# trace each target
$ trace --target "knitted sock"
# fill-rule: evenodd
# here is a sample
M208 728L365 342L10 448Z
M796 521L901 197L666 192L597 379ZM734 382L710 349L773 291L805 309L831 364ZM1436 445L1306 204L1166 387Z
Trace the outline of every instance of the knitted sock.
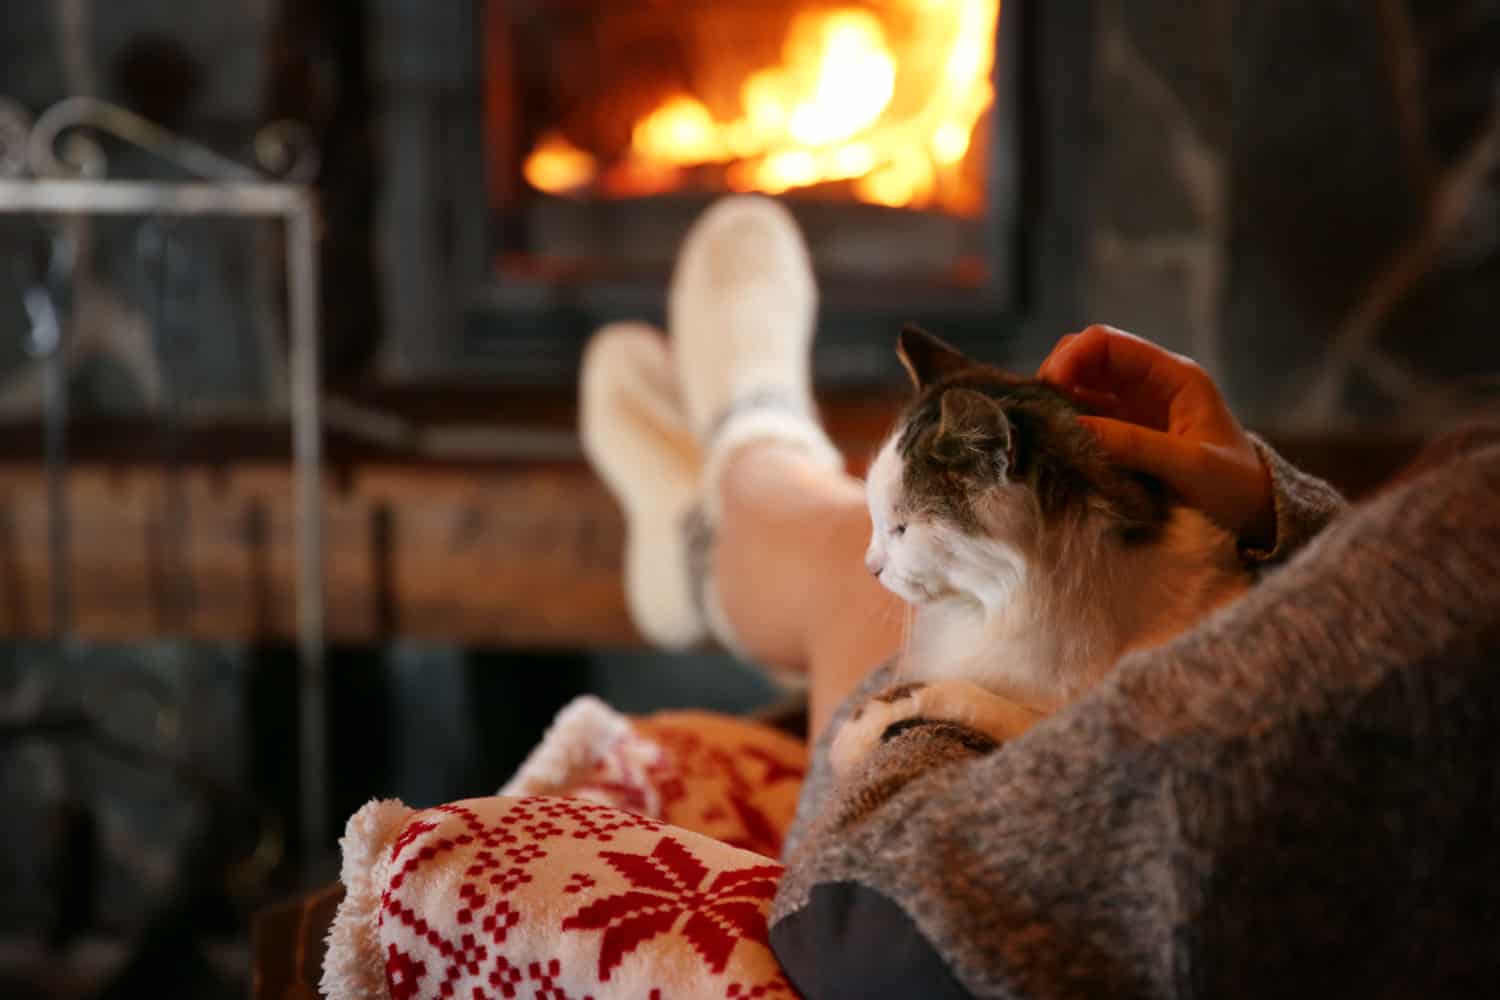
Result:
M812 396L810 354L816 309L816 292L808 253L790 213L774 201L755 195L722 198L694 224L679 254L669 294L669 325L682 400L692 431L704 452L703 505L709 525L717 524L720 507L719 483L726 463L736 451L751 443L774 442L803 449L813 461L841 471L844 461L819 424Z
M705 638L706 625L697 565L702 561L701 541L689 527L703 521L698 508L702 456L683 412L665 339L657 330L643 323L615 323L602 329L592 338L583 356L580 392L580 428L584 454L619 503L626 519L625 592L632 618L643 635L657 645L674 648L689 646Z
M756 195L722 198L695 223L680 250L669 293L668 311L678 383L689 424L703 454L700 509L690 522L688 548L701 611L711 634L732 651L740 648L720 604L712 573L712 552L722 507L720 483L729 459L748 445L769 443L801 449L814 463L842 473L844 460L819 423L811 385L811 348L816 312L816 291L809 254L790 212L776 202ZM788 686L806 679L794 675L775 675Z

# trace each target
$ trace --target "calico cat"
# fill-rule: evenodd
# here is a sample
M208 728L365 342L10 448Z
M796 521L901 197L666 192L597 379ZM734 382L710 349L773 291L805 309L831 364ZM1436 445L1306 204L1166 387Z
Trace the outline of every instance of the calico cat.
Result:
M1003 741L1096 683L1126 652L1162 643L1249 586L1233 537L1199 512L1174 502L1160 483L1111 465L1069 399L1052 387L971 360L929 333L907 327L897 349L916 393L868 471L867 494L873 530L865 564L881 583L913 607L910 635L895 672L904 684L873 700L841 729L832 751L835 770L848 771L891 724L913 717L964 723Z

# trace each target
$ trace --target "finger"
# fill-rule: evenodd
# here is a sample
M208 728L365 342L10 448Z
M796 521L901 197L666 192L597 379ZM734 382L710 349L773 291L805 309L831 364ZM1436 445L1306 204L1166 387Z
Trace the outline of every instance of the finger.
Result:
M1048 369L1055 365L1057 358L1067 350L1067 345L1074 341L1080 335L1076 333L1068 333L1059 339L1039 368L1036 377L1044 381L1053 382L1048 376Z
M1054 353L1047 370L1047 379L1059 385L1074 386L1114 393L1121 401L1114 415L1157 428L1166 427L1173 401L1185 390L1195 389L1203 373L1192 362L1131 334L1105 326L1092 326Z
M1105 417L1079 417L1080 422L1092 432L1110 459L1120 466L1142 472L1162 480L1179 493L1190 494L1194 492L1194 481L1201 468L1202 459L1199 448L1194 442L1139 425Z
M1107 416L1114 416L1120 405L1119 398L1112 393L1101 392L1080 386L1070 386L1061 391L1077 404L1089 411L1090 415Z
M1088 365L1088 355L1097 348L1097 335L1092 333L1095 327L1090 327L1082 331L1068 334L1060 338L1038 372L1038 378L1059 385L1078 380L1073 376L1077 369Z
M1113 328L1097 325L1061 339L1039 371L1039 377L1051 383L1075 400L1083 402L1097 413L1161 428L1166 426L1160 417L1160 405L1142 406L1131 396L1137 394L1130 371L1114 370L1131 360L1130 350L1122 341L1139 339ZM1111 355L1112 341L1121 343L1112 366ZM1120 390L1127 390L1123 400Z
M1110 341L1117 338L1131 336L1113 328L1095 324L1078 333L1069 334L1058 342L1039 373L1042 378L1059 384L1083 382L1107 367Z

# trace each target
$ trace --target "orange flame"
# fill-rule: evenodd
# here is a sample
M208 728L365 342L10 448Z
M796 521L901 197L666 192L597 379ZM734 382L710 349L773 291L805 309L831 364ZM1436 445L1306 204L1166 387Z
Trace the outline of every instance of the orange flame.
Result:
M704 164L726 164L725 181L733 190L775 192L844 180L858 200L896 207L926 207L936 202L953 211L972 211L976 200L958 176L972 145L973 132L995 95L990 81L1000 0L888 0L883 18L860 6L804 10L794 17L784 38L781 63L752 72L741 85L739 117L720 121L700 98L685 94L672 96L635 122L627 166L654 176ZM548 136L526 162L525 176L538 189L555 192L573 189L592 178L596 166L559 158L561 136ZM888 34L896 24L906 28L894 42Z
M597 163L593 156L575 146L560 134L552 133L545 137L528 157L523 166L523 175L530 184L540 190L555 193L564 193L583 188L593 181L597 173Z

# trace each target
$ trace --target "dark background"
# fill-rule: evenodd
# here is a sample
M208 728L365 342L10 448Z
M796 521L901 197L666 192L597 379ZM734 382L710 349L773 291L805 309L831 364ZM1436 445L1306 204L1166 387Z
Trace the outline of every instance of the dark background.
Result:
M1008 299L994 314L993 359L1032 366L1059 334L1096 320L1131 329L1199 359L1253 427L1311 435L1419 434L1494 405L1500 358L1500 4L1486 0L1201 0L1011 0L1001 28L1023 65L1006 67L1018 177L1003 228ZM246 163L258 128L287 116L311 127L322 154L324 357L330 391L393 383L484 392L522 384L568 390L579 315L556 344L508 354L495 303L506 299L486 189L482 12L476 0L254 0L226 5L163 0L8 0L0 30L0 93L34 115L69 94L95 94L123 104ZM274 822L296 839L295 656L285 647L162 640L132 647L10 642L0 645L0 705L5 721L91 711L118 740L158 754L142 763L67 731L1 741L0 993L79 996L129 980L182 996L243 988L249 961L245 919L254 906L333 873L288 848L249 884L226 888L225 867ZM683 704L743 712L774 695L754 671L715 655L675 657L594 649L531 651L400 640L381 647L336 648L331 656L332 814L341 819L370 796L398 795L417 805L488 792L505 779L560 704L588 689L630 712ZM193 223L174 232L186 259L142 275L140 223L117 221L94 229L100 324L140 327L160 358L170 400L181 406L266 403L269 395L262 322L280 248L234 223ZM32 220L2 218L0 234L0 407L25 417L37 404L18 289L44 258L46 232ZM101 350L71 370L72 407L78 415L138 415L149 402L128 357ZM895 373L824 352L819 373L825 387L877 392ZM884 321L831 315L861 359L892 336ZM112 174L176 176L149 156L112 150ZM615 307L660 312L660 288L644 286ZM942 331L945 313L915 298L908 311ZM191 760L186 777L165 763Z

